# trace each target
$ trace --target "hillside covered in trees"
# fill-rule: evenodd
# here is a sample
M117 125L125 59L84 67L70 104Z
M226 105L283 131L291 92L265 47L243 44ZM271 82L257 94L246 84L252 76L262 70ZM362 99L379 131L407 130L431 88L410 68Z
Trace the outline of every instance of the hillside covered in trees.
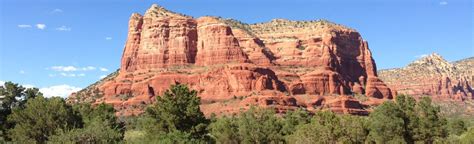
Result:
M156 102L148 107L144 114L138 116L122 117L116 117L114 107L104 104L93 105L83 104L68 105L63 99L58 97L46 98L35 88L26 88L22 86L8 81L4 86L0 86L1 103L0 112L0 143L8 142L21 143L419 143L474 143L474 129L471 123L463 119L447 118L440 114L440 108L432 103L430 98L424 97L417 101L410 96L402 95L397 96L395 100L386 102L379 106L368 116L340 115L335 114L330 111L320 111L313 113L300 109L277 115L273 109L253 108L236 115L219 117L213 116L206 118L200 108L200 99L195 91L182 84L173 85L161 96L157 97Z

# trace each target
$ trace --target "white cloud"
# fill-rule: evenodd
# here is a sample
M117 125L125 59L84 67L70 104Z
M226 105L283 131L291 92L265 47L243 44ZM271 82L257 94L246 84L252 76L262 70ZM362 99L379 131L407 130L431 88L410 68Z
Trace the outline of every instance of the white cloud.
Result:
M59 96L65 98L71 94L71 93L76 92L82 89L82 88L72 86L64 84L60 85L57 85L48 87L40 88L39 91L46 97ZM26 88L32 88L36 86L29 84L28 84L23 84L22 86ZM3 86L5 82L6 81L0 81L0 86Z
M49 68L45 68L48 69L50 69L56 71L65 72L82 71L92 71L97 69L96 67L92 66L81 67L69 66L53 66Z
M81 88L68 85L64 84L63 85L59 85L42 88L41 87L40 92L42 92L45 97L59 96L65 98L72 93L81 90Z
M95 71L97 70L104 71L108 71L108 69L101 67L88 66L84 67L66 66L52 66L48 68L45 69L47 70L51 70L59 72L55 74L54 73L50 74L47 75L50 77L54 77L58 76L67 77L84 77L87 75L84 73L78 73L81 72Z
M50 13L62 13L64 11L61 9L55 9Z
M33 26L25 24L21 24L17 26L20 28L31 28Z
M19 72L20 74L24 74L27 73L23 70L20 70Z
M44 24L36 24L36 27L39 29L44 30L46 27L46 25Z
M101 79L105 78L107 76L105 75L101 75L100 78Z
M101 67L100 70L101 71L105 72L110 71L106 68Z
M25 84L21 86L24 86L22 87L29 88L34 88L36 86L29 84Z
M438 4L443 5L447 5L449 3L446 1L442 1Z
M75 74L61 73L60 74L61 76L68 77L75 77L76 75Z
M86 66L88 67L83 67L82 70L85 71L89 71L97 69L96 68L92 66Z
M58 74L64 77L83 77L86 75L83 73L78 74L72 73L65 73L63 72Z
M56 29L56 30L61 31L71 31L71 28L70 27L62 26L57 28Z
M419 55L416 55L415 58L422 58L428 56L428 54L423 54Z
M104 39L108 40L112 40L112 37L107 37Z
M63 71L65 72L76 71L79 69L73 66L53 66L49 68L56 71Z

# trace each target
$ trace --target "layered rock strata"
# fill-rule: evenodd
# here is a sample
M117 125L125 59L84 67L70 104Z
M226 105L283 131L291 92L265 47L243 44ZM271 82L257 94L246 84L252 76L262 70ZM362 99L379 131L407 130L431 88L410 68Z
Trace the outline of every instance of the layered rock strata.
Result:
M191 88L197 90L202 102L201 107L206 114L229 114L253 106L272 107L282 112L299 107L311 110L329 109L339 113L362 114L367 114L366 103L377 104L382 100L392 99L394 92L378 78L376 65L366 42L357 31L340 25L323 20L311 21L294 21L278 19L266 23L252 24L246 24L234 20L208 16L195 19L191 17L169 11L157 5L153 5L144 15L134 14L130 17L128 36L121 62L120 70L115 75L108 77L99 83L70 96L68 101L72 103L87 102L112 104L119 110L118 115L129 115L141 113L144 107L154 101L155 97L161 95L172 84L179 83L186 84ZM362 102L354 99L353 95L366 95L369 100Z
M465 66L471 64L468 59L454 63L450 63L438 54L434 53L415 61L403 68L385 70L381 70L379 73L381 78L392 88L396 90L400 94L407 94L415 96L431 96L434 100L451 101L457 101L474 100L474 92L471 85L472 77L472 67Z

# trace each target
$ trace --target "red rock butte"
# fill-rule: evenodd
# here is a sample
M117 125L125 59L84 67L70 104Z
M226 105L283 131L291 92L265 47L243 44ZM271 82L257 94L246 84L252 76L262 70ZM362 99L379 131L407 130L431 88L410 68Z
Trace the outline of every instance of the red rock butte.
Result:
M112 104L118 111L117 115L135 115L143 112L144 107L152 102L173 84L177 83L186 84L192 89L196 90L202 102L201 108L206 115L213 113L218 115L233 114L252 106L269 107L281 112L297 108L302 108L312 111L328 109L338 113L344 113L365 115L370 111L366 108L371 105L376 105L387 99L392 99L394 93L378 78L376 65L366 42L356 30L324 20L308 21L296 21L277 19L265 23L247 24L234 20L208 16L195 19L191 17L169 11L157 5L153 5L143 16L135 13L130 17L128 35L119 70L85 89L71 95L67 100L72 103L88 102L96 104L101 103ZM354 98L363 96L363 100Z

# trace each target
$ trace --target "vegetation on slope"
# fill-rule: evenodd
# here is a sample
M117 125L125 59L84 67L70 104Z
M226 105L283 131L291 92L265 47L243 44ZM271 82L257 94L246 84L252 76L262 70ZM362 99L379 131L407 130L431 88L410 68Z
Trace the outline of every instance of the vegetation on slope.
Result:
M122 122L114 115L115 111L111 106L104 104L94 106L83 104L68 105L63 99L56 97L46 98L36 89L26 89L17 84L9 82L0 87L1 103L0 129L2 133L0 143L11 141L15 143L171 143L474 143L474 127L468 128L467 123L460 119L447 119L440 114L440 107L432 104L431 99L425 97L417 102L410 96L399 95L394 101L388 101L379 106L367 117L348 115L337 115L329 111L322 111L315 113L309 113L303 110L290 111L285 114L279 115L270 109L253 108L237 115L217 118L218 117L205 118L199 107L200 100L196 92L183 85L173 85L161 97L157 97L156 103L149 106L144 115L128 118Z

